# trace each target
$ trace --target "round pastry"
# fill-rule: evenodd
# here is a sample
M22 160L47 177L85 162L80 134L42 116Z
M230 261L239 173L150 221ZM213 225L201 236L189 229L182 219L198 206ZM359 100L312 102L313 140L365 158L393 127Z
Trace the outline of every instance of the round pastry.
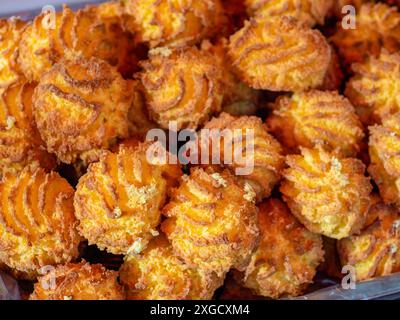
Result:
M90 165L86 174L80 178L77 188L74 201L75 213L79 221L79 232L92 244L96 244L100 249L104 249L113 254L128 254L141 252L145 247L150 239L158 234L156 229L160 221L162 207L166 200L168 191L181 174L179 166L170 164L161 165L151 164L148 160L148 151L153 143L144 143L132 148L132 147L122 145L117 153L106 152L101 157L100 161Z
M371 162L368 171L378 186L382 198L386 204L396 204L400 209L400 156L399 152L400 144L400 112L395 115L384 119L382 125L377 125L370 128L369 151Z
M339 54L342 58L344 62L348 67L355 62L362 62L371 55L377 57L380 53L381 49L384 48L393 53L400 50L400 14L395 7L391 7L383 3L366 3L358 10L355 19L357 27L344 29L339 21L337 32L333 36L331 40L337 48Z
M255 198L255 190L247 183L243 188L237 183L234 176L227 171L220 172L209 169L204 170L198 167L191 170L190 176L183 176L180 186L172 191L171 199L164 209L164 214L169 218L162 223L162 229L166 234L172 245L175 254L182 259L190 267L216 273L220 278L231 268L242 269L247 265L253 251L257 245L259 234L257 222L257 209L254 204Z
M34 279L40 272L41 268L52 265L70 262L78 256L78 246L81 239L76 228L78 223L74 215L73 200L74 191L67 181L54 172L46 174L43 169L26 168L18 175L8 173L4 175L0 183L0 262L19 272L27 279Z
M278 298L284 296L297 296L303 293L307 286L312 282L317 270L318 265L323 261L324 253L322 249L322 240L321 236L311 232L301 225L295 217L291 215L290 211L283 202L277 199L270 199L259 205L259 220L261 239L259 246L252 256L250 263L245 271L244 282L245 286L252 289L254 293L260 295L272 298Z
M279 182L284 165L284 160L280 144L267 132L267 128L262 122L260 118L253 116L247 116L235 117L226 113L222 113L216 118L214 118L205 125L204 129L212 130L217 130L224 138L214 142L211 132L211 138L205 142L201 141L201 148L207 148L207 145L203 146L203 143L207 142L209 147L210 163L219 155L220 157L220 164L230 169L238 178L242 184L249 183L257 194L257 201L261 201L264 198L269 197L274 186ZM237 150L241 151L239 155Z
M215 290L223 284L223 278L217 277L214 273L188 267L177 257L173 254L173 250L165 236L161 235L149 243L148 247L140 254L127 256L120 270L120 278L126 289L128 299L138 300L210 300L213 296Z
M363 63L354 64L352 68L355 74L347 84L345 94L355 106L362 122L366 124L381 123L382 118L390 116L397 112L400 112L400 102L397 97L400 93L400 87L398 84L400 81L400 53L396 53L390 54L386 49L382 49L380 56L377 58L371 56Z
M285 179L282 184L280 190L283 194L283 198L293 213L310 231L337 239L342 239L360 231L364 224L366 215L370 204L370 193L372 189L369 179L364 175L365 167L360 160L353 158L340 158L336 154L327 152L320 147L315 149L300 148L301 155L287 155L287 163L289 168L284 171L283 175Z
M311 27L317 24L323 25L326 17L332 7L334 0L262 0L245 0L248 11L250 15L261 16L266 18L278 16L290 16L295 18Z
M205 38L212 37L217 31L223 18L222 8L219 0L190 0L186 1L170 0L122 0L124 11L132 20L132 30L136 35L139 42L143 42L147 44L152 48L163 46L177 47L195 44Z
M270 131L274 134L285 147L292 152L297 152L300 146L311 148L320 145L327 151L336 151L345 156L356 156L360 149L360 144L364 136L363 128L357 116L353 107L347 99L334 92L312 90L307 92L300 93L296 93L291 97L285 96L276 100L273 115L266 119Z
M163 128L168 129L171 121L175 121L177 125L177 129L187 128L191 128L195 129L206 121L210 115L221 110L222 100L223 96L221 79L222 77L222 70L217 67L211 54L205 51L201 51L192 46L187 48L173 51L167 48L158 48L150 52L150 59L141 63L143 70L139 75L145 90L146 103L152 118Z
M250 86L256 89L264 89L274 91L301 91L322 85L326 73L331 59L331 49L323 35L318 30L312 30L291 17L284 16L272 18L253 18L245 23L244 27L230 37L229 55L239 78Z
M357 282L375 277L387 275L396 272L400 271L400 255L399 251L400 243L400 215L399 210L381 203L378 203L371 207L370 211L372 211L371 215L376 216L376 220L371 224L364 228L361 233L338 241L337 247L342 265L345 266L351 266L355 269Z
M132 86L130 82L124 80L116 70L104 61L96 58L86 59L77 58L70 60L63 60L52 67L50 71L42 77L37 87L33 98L34 104L34 114L39 132L46 145L49 152L55 153L62 162L71 163L79 158L88 162L97 160L99 150L108 148L114 144L116 139L128 137L128 113L132 100Z
M0 93L0 177L7 173L16 174L22 170L26 166L31 165L35 166L39 165L47 170L53 169L56 164L56 160L54 156L47 153L40 136L34 123L32 107L32 97L35 85L20 78L17 82L8 86L3 93Z
M46 275L39 277L37 282L34 287L34 292L30 295L30 300L125 300L125 295L122 287L118 282L118 272L105 269L101 264L91 264L84 261L76 264L71 263L64 265L60 265L50 270Z

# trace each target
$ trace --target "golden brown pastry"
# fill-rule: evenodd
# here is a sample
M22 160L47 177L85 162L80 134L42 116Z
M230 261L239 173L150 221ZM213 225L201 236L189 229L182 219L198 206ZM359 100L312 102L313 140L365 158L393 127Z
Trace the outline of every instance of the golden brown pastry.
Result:
M130 82L124 80L116 70L104 61L96 58L86 60L78 58L70 60L63 60L56 64L41 79L33 97L34 103L34 115L40 133L47 146L47 150L56 154L62 162L71 163L80 158L88 162L95 161L98 157L99 150L108 148L114 144L116 139L128 137L128 113L132 100L132 86Z
M364 224L366 215L370 204L370 194L372 187L368 178L364 176L365 166L360 160L353 158L340 158L336 154L327 152L320 148L312 149L300 148L302 155L287 155L287 163L289 168L284 171L283 175L285 179L282 184L280 190L283 194L283 198L293 213L310 231L337 239L342 239L360 231Z
M348 67L355 62L362 62L371 55L377 57L383 47L392 53L400 50L400 14L395 7L391 7L382 3L366 3L358 10L355 18L356 22L356 28L352 29L343 29L341 22L339 22L337 31L331 39L334 44L337 48L339 54Z
M212 137L207 141L201 142L200 150L207 147L203 142L207 142L209 147L210 163L212 162L212 157L217 156L220 152L220 164L230 169L232 173L237 175L242 184L249 183L255 191L257 196L257 201L261 201L264 198L269 197L274 186L279 182L284 165L284 159L282 155L282 149L279 143L267 132L267 128L262 122L260 118L253 116L247 116L235 117L226 113L222 113L216 118L214 118L205 125L204 129L217 130L223 135L225 130L229 130L230 134L226 135L226 138L216 140L217 146ZM236 150L241 150L241 158L236 154ZM229 141L231 147L225 148L225 144ZM247 130L253 131L248 133ZM238 141L241 137L242 141Z
M273 114L267 120L269 129L287 149L293 152L297 152L300 146L311 148L320 145L327 151L336 151L345 156L356 156L360 149L360 143L364 136L363 129L353 107L347 99L336 92L322 91L313 90L301 93L296 93L291 97L285 96L277 99Z
M347 84L345 94L350 100L356 108L362 122L366 124L381 123L382 118L389 116L400 111L400 102L397 97L400 93L400 87L398 84L400 81L400 54L396 53L390 54L387 50L382 49L381 55L377 58L370 56L364 63L354 64L352 68L355 74Z
M222 77L222 71L214 61L212 55L207 52L198 50L194 47L189 47L184 49L180 49L173 51L167 48L158 48L150 52L150 59L141 63L143 70L139 76L144 87L147 106L149 110L151 118L157 122L162 128L168 129L169 125L171 121L176 121L177 129L187 128L191 128L195 129L206 121L210 115L221 110L221 105L223 96L221 79Z
M355 268L356 276L356 280L360 281L375 277L387 275L400 270L400 259L399 255L400 239L400 214L398 210L393 207L385 205L382 203L378 203L371 207L370 211L373 211L372 215L377 217L375 221L364 229L359 235L355 235L338 241L337 246L342 265L344 266L349 265Z
M24 278L33 279L39 274L41 268L46 266L69 262L78 257L78 246L81 240L76 228L78 222L74 216L73 201L74 190L67 181L54 172L46 174L43 169L27 168L18 175L8 173L3 177L0 183L0 262L17 271L22 273Z
M323 25L326 17L332 7L334 0L245 0L248 11L250 15L261 16L267 18L277 16L291 16L305 23L311 27L317 24Z
M163 46L178 47L195 44L206 38L212 37L218 31L223 17L221 4L219 0L187 0L183 1L173 0L122 0L124 11L132 20L132 30L136 35L139 42L143 42L147 44L152 48Z
M321 236L308 231L290 212L284 203L277 199L270 199L259 205L259 220L261 239L259 246L252 256L250 263L247 267L244 278L244 285L252 289L254 293L268 297L277 298L284 296L297 296L303 293L307 286L312 282L318 266L323 261L324 253L322 249L322 240Z
M138 300L208 300L212 298L215 290L223 284L223 277L218 277L215 273L189 267L173 254L173 249L164 235L160 235L149 243L148 247L141 253L126 256L124 263L121 267L120 272L121 283L125 286L128 299Z
M14 174L22 171L25 166L30 165L36 166L39 165L47 170L53 169L56 164L56 160L54 156L47 153L38 131L34 123L32 107L32 97L35 85L20 78L20 80L8 86L2 94L0 92L0 177L8 172Z
M344 78L344 74L341 68L340 60L338 55L335 50L331 47L331 60L328 69L326 73L322 84L318 89L322 90L323 91L341 91L342 89L342 83Z
M80 263L74 264L70 263L65 265L60 265L43 276L39 277L38 281L34 287L34 292L30 295L30 300L125 300L125 295L122 287L117 281L118 272L105 269L101 264L90 264L87 262L83 261Z
M18 66L16 62L17 54L17 50L20 39L26 23L17 18L13 17L8 19L0 19L0 94L1 90L17 80L20 74Z
M100 162L90 164L87 172L79 181L74 199L75 214L79 221L79 232L92 244L96 244L99 248L115 254L122 254L139 253L144 249L149 239L159 234L156 230L160 220L161 210L166 200L168 191L178 179L181 173L179 166L170 164L160 165L152 164L148 161L147 152L153 143L140 144L134 148L121 146L117 153L106 152L101 157Z
M319 31L310 29L296 20L292 17L283 16L274 18L253 18L245 23L243 28L230 37L229 54L236 72L240 79L255 89L265 89L273 91L300 91L317 87L322 84L331 59L331 50L326 40Z
M396 204L400 209L400 156L399 152L400 148L400 113L384 119L382 125L377 125L370 128L369 151L371 162L368 171L378 186L382 198L386 204Z
M97 7L92 6L79 10L75 13L65 5L62 12L57 12L54 26L48 20L48 16L45 14L38 15L33 22L23 32L19 46L19 51L18 62L25 76L30 80L40 81L42 75L50 69L52 65L59 61L62 57L69 58L79 55L87 59L93 57L104 59L113 66L123 73L129 73L134 66L136 61L132 51L130 36L121 29L120 20L116 17L107 16L97 11Z
M255 198L255 193L252 187L247 183L243 188L236 182L235 178L226 170L222 172L214 171L209 168L204 170L198 167L191 170L190 176L183 176L180 186L172 191L171 200L164 209L164 214L169 218L162 223L162 229L166 234L172 245L175 254L181 258L188 266L210 272L214 270L221 278L230 268L243 269L248 263L252 253L257 245L259 234L257 222L257 209L254 204Z

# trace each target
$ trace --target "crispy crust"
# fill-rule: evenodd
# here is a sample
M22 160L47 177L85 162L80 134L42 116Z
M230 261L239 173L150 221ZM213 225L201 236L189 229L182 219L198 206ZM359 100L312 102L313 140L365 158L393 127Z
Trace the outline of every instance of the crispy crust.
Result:
M91 265L83 260L81 263L73 264L60 265L45 275L40 277L34 287L34 292L30 295L30 300L125 300L125 295L123 289L117 280L118 272L105 269L101 264L95 264ZM50 287L54 280L55 288Z
M160 221L161 209L166 200L168 191L179 177L181 173L179 166L175 165L153 165L148 162L147 151L152 143L139 144L136 148L120 146L118 153L107 152L103 154L99 162L90 165L87 172L79 181L74 201L75 213L80 223L78 228L82 235L89 240L89 244L96 244L99 248L115 254L127 254L141 251L152 237L157 234L156 229Z
M274 186L279 182L284 165L284 159L282 155L282 149L279 143L267 132L267 128L258 117L248 116L235 117L225 113L221 113L218 118L214 118L205 125L204 129L218 129L222 132L226 129L231 131L232 135L228 139L230 138L232 146L229 151L224 149L224 145L227 140L226 137L220 146L221 152L217 146L213 145L210 151L210 157L213 158L215 152L220 152L221 158L221 164L227 167L235 174L237 169L246 166L241 159L233 158L232 164L227 163L228 158L232 152L232 148L239 147L237 138L242 137L242 154L244 159L253 159L254 167L253 171L247 175L237 176L242 184L249 183L253 188L257 195L257 201L261 201L264 198L269 197ZM247 134L246 130L253 130L254 138L253 140L246 142L247 137L252 137ZM254 154L247 154L247 146L254 146Z
M172 0L122 0L122 4L125 12L132 20L131 27L139 42L143 42L147 44L152 48L162 46L179 47L196 44L203 39L211 37L217 32L223 17L221 4L219 0L188 0L184 1Z
M6 87L19 79L20 71L16 62L17 54L17 50L21 35L26 25L26 23L22 21L17 18L11 18L9 19L0 19L0 66L1 64L0 73L0 90Z
M79 55L87 59L93 57L101 58L117 68L122 74L130 74L137 64L137 60L133 53L132 42L130 35L123 31L120 18L110 15L105 15L103 11L94 6L89 6L74 13L73 11L64 5L63 11L56 14L56 23L54 29L44 27L43 22L46 16L43 14L36 17L32 24L27 27L22 36L19 47L19 54L18 61L26 77L30 80L39 81L42 75L50 69L52 65L59 61L62 57L69 58Z
M47 153L33 119L32 108L32 97L35 86L33 83L29 83L22 79L7 87L4 92L0 95L0 177L7 173L17 174L18 172L22 171L24 167L30 165L35 166L39 165L45 169L50 170L54 168L56 164L56 160L54 156Z
M253 290L255 294L273 298L278 298L284 296L297 296L303 293L306 288L312 281L317 269L318 265L323 261L324 253L322 249L322 240L321 236L310 232L297 221L283 202L277 199L271 199L259 205L259 221L261 236L260 244L258 248L252 256L251 261L245 272L244 285Z
M317 24L323 25L326 17L332 7L334 0L280 0L276 1L272 0L245 0L245 1L249 15L265 17L267 18L277 16L291 16L311 27Z
M355 112L354 108L346 98L341 96L336 92L328 92L314 90L302 93L296 93L291 97L284 96L276 101L273 115L266 119L269 129L279 140L286 148L292 152L298 152L300 146L310 148L320 145L327 151L336 151L345 156L356 156L360 149L360 144L364 136L362 125Z
M356 271L356 280L360 281L375 277L387 275L400 270L400 254L398 250L400 247L400 214L398 210L393 207L384 205L383 203L377 203L370 210L372 215L377 216L376 221L362 231L360 235L355 235L339 241L337 246L342 265L350 265L354 267Z
M364 224L367 211L370 205L370 194L372 187L368 178L364 176L365 166L360 160L353 158L339 158L336 154L328 153L320 148L312 149L300 148L302 155L288 155L286 161L289 167L283 174L285 178L280 189L286 202L294 215L312 232L319 233L332 238L339 239L349 236L360 231Z
M222 70L214 62L212 55L204 51L200 51L194 47L187 48L172 51L167 48L159 48L150 52L150 59L141 63L143 70L139 75L145 91L146 103L152 118L162 127L167 129L170 121L177 121L178 130L184 128L196 128L207 120L211 114L220 111L223 97L221 80L222 76Z
M27 168L17 176L13 174L6 174L0 184L0 194L1 198L0 207L0 262L4 263L11 268L23 273L24 278L32 279L38 275L40 267L68 262L78 257L78 246L81 239L76 229L77 221L74 215L73 204L74 191L67 181L54 172L46 174L43 169L31 169Z
M172 248L165 236L161 235L152 241L146 249L140 255L130 255L125 258L125 261L120 270L121 281L125 286L128 299L137 300L208 300L212 298L215 290L223 284L223 277L217 277L215 273L187 267L178 257L174 256Z
M390 54L387 50L382 49L380 56L376 58L372 56L367 59L364 63L354 64L352 68L355 74L347 84L345 94L351 101L354 105L363 123L368 124L381 123L382 119L400 111L400 103L397 98L400 93L400 53Z
M331 50L326 40L319 31L310 29L291 17L284 16L273 18L253 18L245 23L243 28L230 37L229 54L236 72L240 79L255 89L265 89L273 91L300 91L320 86L328 69L331 58Z
M180 186L172 191L171 201L164 209L164 214L169 218L162 223L162 229L170 240L175 254L181 258L188 266L211 272L216 272L221 278L230 268L243 269L249 261L251 254L257 245L259 234L257 223L257 209L254 203L254 192L250 186L245 190L237 184L234 177L227 171L219 172L209 169L192 168L190 176L183 176Z
M110 148L117 138L124 138L128 136L128 113L132 100L131 83L122 79L121 75L112 67L105 62L96 58L86 60L78 58L71 60L63 60L52 67L50 71L43 76L35 91L33 99L34 103L34 115L41 137L45 141L48 151L56 154L60 160L66 163L72 163L78 158L90 162L97 159L99 150Z
M395 7L391 7L382 3L365 3L361 7L357 12L356 21L357 24L355 29L343 29L340 22L339 22L337 31L331 39L337 48L339 53L347 67L356 62L362 62L371 55L377 57L380 53L381 49L384 48L392 53L400 50L400 14Z
M369 152L371 163L368 170L370 174L379 188L380 194L386 204L396 204L400 209L400 157L399 153L400 147L400 113L399 113L391 117L384 119L382 125L370 127Z

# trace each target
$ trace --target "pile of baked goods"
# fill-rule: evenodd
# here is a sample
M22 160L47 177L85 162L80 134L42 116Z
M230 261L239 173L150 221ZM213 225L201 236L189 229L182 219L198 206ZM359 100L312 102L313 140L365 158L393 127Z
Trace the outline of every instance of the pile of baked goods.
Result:
M306 293L318 273L340 280L342 266L351 266L358 282L400 271L400 1L332 0L121 0L73 10L65 6L52 17L45 12L28 22L14 17L0 20L0 267L20 281L33 284L25 299L241 299L294 297ZM206 129L235 133L224 137L224 147L201 152L201 160L219 158L221 162L183 160L170 147L165 145L166 163L153 163L147 158L155 143L147 138L152 128L171 136L171 122L178 133L188 129L194 132ZM252 170L246 174L238 174L243 165L228 147L244 137L252 150ZM202 136L193 142L200 148L217 142ZM348 28L343 19L353 19L356 25ZM355 8L355 15L344 9Z

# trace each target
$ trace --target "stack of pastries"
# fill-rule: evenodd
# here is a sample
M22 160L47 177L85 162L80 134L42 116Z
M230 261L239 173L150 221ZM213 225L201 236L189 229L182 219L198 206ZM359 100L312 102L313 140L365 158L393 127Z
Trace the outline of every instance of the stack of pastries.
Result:
M400 271L400 54L400 8L397 1L303 0L121 0L72 10L66 5L50 19L45 12L28 22L15 17L0 20L0 268L17 279L33 283L30 299L74 300L91 299L236 299L296 297L307 292L318 274L340 278L340 267L353 266L357 282ZM167 161L160 163L150 161L148 154L156 147L147 135L153 128L171 138L186 129L199 133L204 129L234 132L224 139L224 147L212 148L216 140L200 135L193 142L202 152L181 157L170 145L156 145ZM244 138L253 152L251 172L239 174L243 165L227 147ZM345 28L343 7L350 5L355 9L356 28ZM88 248L95 248L94 258ZM221 162L212 162L217 155Z

